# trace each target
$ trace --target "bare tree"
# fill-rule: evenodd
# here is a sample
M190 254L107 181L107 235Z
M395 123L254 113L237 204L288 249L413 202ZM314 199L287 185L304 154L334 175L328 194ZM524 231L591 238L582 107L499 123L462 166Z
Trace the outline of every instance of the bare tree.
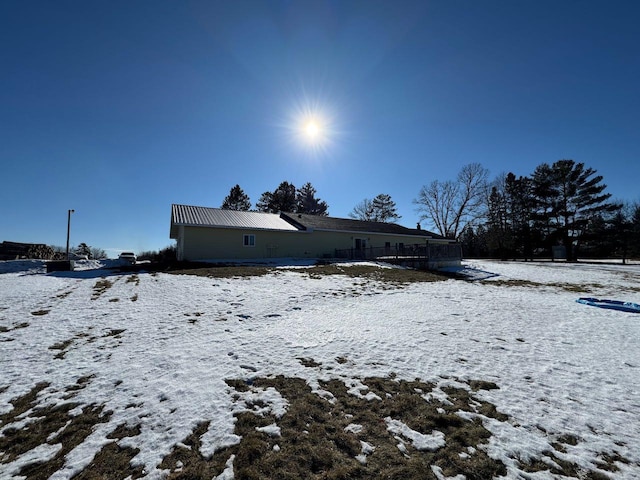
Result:
M373 203L371 199L365 198L355 206L349 214L350 217L358 220L369 221L375 221Z
M105 250L97 247L90 247L90 253L89 258L91 259L100 260L108 258L108 256Z
M481 217L485 209L488 185L488 170L484 168L478 162L463 166L455 181L447 181L443 182L435 180L428 185L421 188L417 198L413 202L421 216L421 220L427 220L431 222L439 233L448 238L458 238L465 226Z

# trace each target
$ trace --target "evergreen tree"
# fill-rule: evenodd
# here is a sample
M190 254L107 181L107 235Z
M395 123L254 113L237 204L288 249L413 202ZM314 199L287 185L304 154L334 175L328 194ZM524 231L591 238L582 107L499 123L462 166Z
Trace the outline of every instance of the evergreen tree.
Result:
M513 230L507 204L506 197L501 188L494 184L491 190L488 201L487 224L487 240L489 248L495 252L500 258L505 259L509 257L509 253L513 253Z
M256 210L259 212L271 212L270 207L273 201L272 199L273 195L272 192L266 191L260 197L256 204Z
M510 229L516 251L524 256L525 259L533 257L533 252L534 248L531 227L531 222L534 206L531 179L527 177L518 177L517 179L513 173L508 173L505 179L505 186L504 190L506 207Z
M465 257L472 258L480 258L489 256L489 250L487 244L488 233L482 225L475 227L471 224L467 224L461 233L459 240L462 245L462 247Z
M613 239L611 222L601 214L594 217L591 221L588 229L582 234L581 249L582 255L597 258L605 258L611 256L615 248Z
M396 205L395 203L388 194L379 194L373 199L365 199L356 205L353 210L349 213L350 217L358 220L378 222L391 222L394 220L401 218L397 213Z
M631 254L636 257L640 257L640 203L635 203L631 205L630 224L631 222Z
M327 216L328 214L328 207L327 203L315 197L316 191L310 182L307 182L304 186L297 190L296 197L296 204L295 213L302 213L314 215Z
M576 249L581 237L591 220L600 213L613 212L620 206L607 201L612 194L603 193L607 186L602 183L603 176L595 175L596 171L572 160L559 160L551 166L544 164L537 167L533 175L533 191L537 205L536 219L546 227L548 236L552 240L556 239L562 242L566 250L567 260L576 261Z
M384 222L392 222L402 217L397 212L396 204L395 203L388 194L378 194L372 201L372 207L374 214L375 221Z
M241 211L249 211L251 208L251 203L249 198L237 183L235 186L231 188L229 195L226 196L222 204L221 208L223 209Z
M616 257L621 258L623 263L626 263L626 261L629 257L631 249L631 243L633 227L631 220L623 213L622 209L615 212L610 222L612 233L611 231L610 239L612 240L613 246L612 252Z
M78 255L86 255L88 259L91 259L92 257L91 247L86 244L87 243L81 243L74 249L74 253Z
M264 192L256 204L256 209L261 212L268 212L272 213L285 212L295 212L296 208L296 189L294 185L284 180L277 188L274 192Z

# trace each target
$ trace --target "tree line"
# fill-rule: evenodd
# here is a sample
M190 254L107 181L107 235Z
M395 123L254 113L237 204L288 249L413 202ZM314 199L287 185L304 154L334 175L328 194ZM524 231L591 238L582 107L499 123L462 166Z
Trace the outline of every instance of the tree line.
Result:
M455 181L442 182L436 181L422 188L414 202L425 220L430 221L440 234L461 242L466 256L482 256L498 258L521 258L530 259L536 256L549 256L555 248L560 248L568 261L576 260L578 256L627 258L640 255L640 204L626 204L612 201L601 176L593 169L573 160L563 159L550 164L542 162L530 176L517 176L511 173L502 174L492 181L488 181L488 171L477 163L464 166Z
M325 216L329 216L328 203L316 197L317 191L309 181L300 188L287 181L283 181L274 191L267 191L263 193L253 208L249 197L237 183L223 200L221 207L223 209L243 211L254 211L268 213L286 212ZM356 205L348 215L352 218L365 221L388 222L394 221L402 217L397 212L397 208L395 203L388 194L380 194L372 199L366 198Z
M613 202L601 175L593 169L573 160L563 159L550 164L542 162L530 175L518 176L511 172L501 174L491 181L488 170L478 163L471 163L462 167L455 180L434 180L421 188L413 201L421 221L425 221L428 228L445 237L461 242L466 257L521 258L530 259L536 256L549 256L555 248L560 248L567 260L576 260L578 256L630 258L640 256L640 203ZM328 203L316 197L316 190L309 182L299 189L285 180L273 191L263 192L253 211L276 213L280 211L328 216ZM372 199L366 198L357 204L349 214L351 218L367 221L393 222L401 218L390 195L382 193ZM252 209L250 199L236 184L224 200L221 208L248 211Z
M309 181L300 188L296 188L293 184L287 181L283 181L274 191L267 191L263 193L255 206L254 211L269 213L287 212L326 216L328 215L328 204L324 201L316 197L316 190ZM252 206L249 196L244 192L240 186L236 184L222 202L221 209L244 211L252 211Z

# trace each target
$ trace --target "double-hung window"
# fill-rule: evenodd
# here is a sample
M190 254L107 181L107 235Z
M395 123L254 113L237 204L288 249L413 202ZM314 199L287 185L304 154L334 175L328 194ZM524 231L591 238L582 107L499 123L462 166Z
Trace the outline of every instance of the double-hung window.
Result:
M246 247L254 247L255 245L255 235L251 234L247 234L243 235L243 245Z

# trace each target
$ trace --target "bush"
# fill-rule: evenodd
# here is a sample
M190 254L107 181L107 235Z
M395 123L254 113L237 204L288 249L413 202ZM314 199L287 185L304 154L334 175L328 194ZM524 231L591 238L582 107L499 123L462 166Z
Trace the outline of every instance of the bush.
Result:
M141 252L138 256L138 260L146 260L156 262L169 262L176 261L177 258L176 253L176 245L172 245L164 248L159 251L145 251Z

